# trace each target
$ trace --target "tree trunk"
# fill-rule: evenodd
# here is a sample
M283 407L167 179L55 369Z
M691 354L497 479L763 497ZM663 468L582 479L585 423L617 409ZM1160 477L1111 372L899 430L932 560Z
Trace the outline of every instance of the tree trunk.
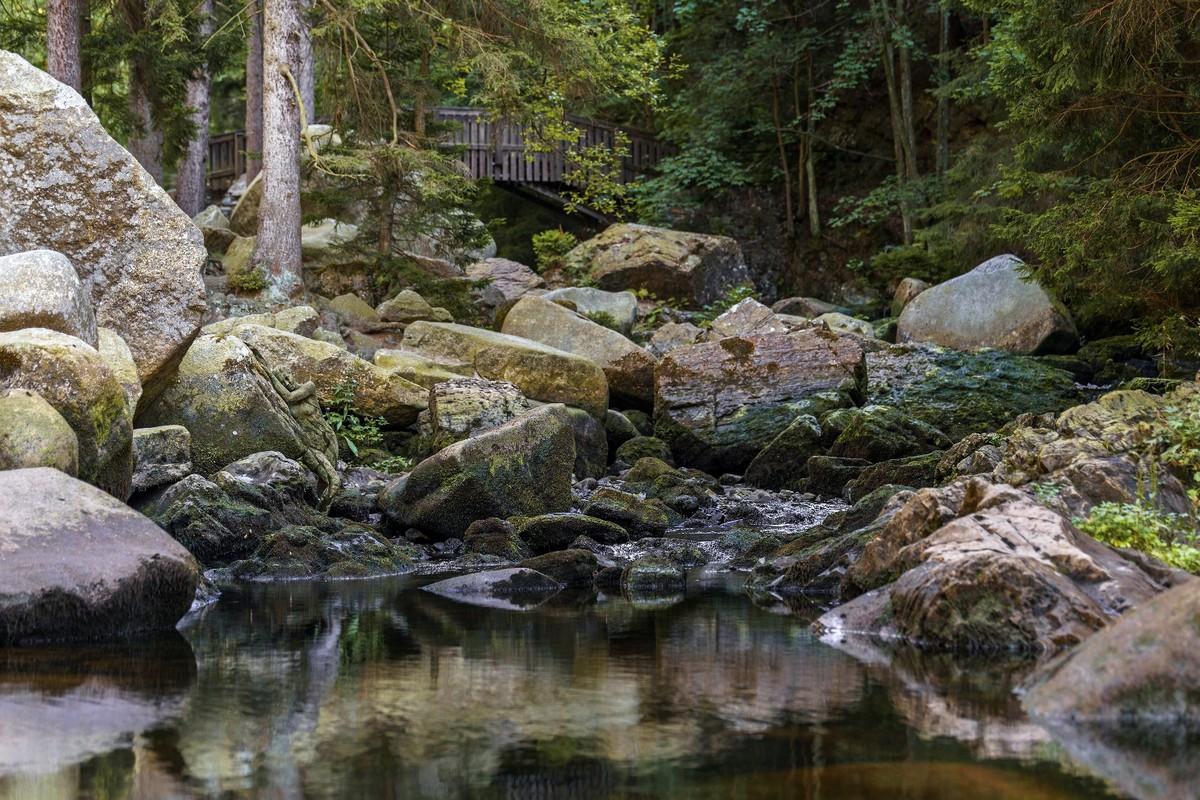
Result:
M293 71L300 61L301 39L301 0L265 0L263 42L263 187L254 262L267 275L270 295L282 299L302 290L300 179L300 114L298 88Z
M245 69L246 93L244 127L245 131L246 173L247 184L257 175L262 167L263 133L263 17L261 0L249 0L248 7L250 11L250 26Z
M426 116L427 112L425 96L429 74L429 62L430 54L428 49L423 49L421 55L419 66L419 72L420 84L415 94L414 113L414 132L418 139L424 139L426 132Z
M205 207L206 191L206 177L205 164L208 156L211 77L206 64L198 69L186 83L186 103L192 109L192 120L195 130L181 160L176 181L176 203L190 216L195 216ZM198 35L201 40L207 39L213 32L213 0L202 0L197 10L200 16Z
M911 49L906 43L899 46L899 82L907 176L913 180L919 178L915 132L915 117L912 84ZM906 0L896 0L897 13L896 17L897 27L904 30L904 42L913 34L907 27L906 8Z
M81 0L47 0L46 10L47 28L47 70L51 76L82 94L82 40L83 10Z
M789 237L794 237L795 231L795 220L793 207L791 175L785 143L783 137L778 84L775 85L772 96L772 110L781 170L783 174L786 223L786 229Z
M891 32L886 10L877 0L872 0L871 5L875 22L877 35L881 42L881 51L889 102L889 114L891 126L898 187L901 193L900 205L903 229L903 240L906 245L912 243L912 219L907 200L902 196L906 189L907 168L901 105L896 76L895 54L891 39Z
M813 59L811 53L808 58L807 71L807 92L808 114L806 137L807 141L805 168L808 184L808 218L810 235L815 238L820 236L821 230L815 167L815 127L816 123L814 110L815 100L815 91L813 71Z
M305 124L312 124L316 122L315 101L315 83L314 56L310 29L308 23L308 13L311 7L311 0L302 0L301 6L300 39L300 57L298 67L297 81L299 85L301 100L303 104L303 117Z
M157 130L153 117L152 84L145 68L135 62L130 71L130 85L128 102L132 128L127 149L160 186L163 178L162 163L163 137L161 131Z
M948 142L949 126L949 98L945 96L944 92L950 80L949 67L949 10L943 6L940 11L939 53L938 58L938 82L940 91L937 103L937 128L936 167L938 175L944 175L949 168L949 146Z

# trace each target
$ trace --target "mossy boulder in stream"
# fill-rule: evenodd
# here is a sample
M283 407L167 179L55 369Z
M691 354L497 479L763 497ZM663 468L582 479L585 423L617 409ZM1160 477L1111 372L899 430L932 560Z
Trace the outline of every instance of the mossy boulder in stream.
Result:
M399 525L417 528L436 541L462 535L473 521L490 517L532 516L549 512L569 510L573 501L571 476L575 463L575 435L565 408L559 405L542 406L497 428L449 446L418 464L410 474L392 483L380 498L380 505L390 520Z
M536 555L567 548L581 536L586 536L599 543L606 545L620 544L629 541L629 533L619 524L592 516L570 512L539 515L522 521L518 527L518 533Z
M626 566L621 577L621 590L630 595L656 595L680 593L686 589L684 572L680 567L662 556L642 556Z
M634 494L609 487L604 487L593 493L584 510L587 515L615 523L628 531L633 538L661 535L667 529L670 519L667 509L660 501L652 499L644 499Z

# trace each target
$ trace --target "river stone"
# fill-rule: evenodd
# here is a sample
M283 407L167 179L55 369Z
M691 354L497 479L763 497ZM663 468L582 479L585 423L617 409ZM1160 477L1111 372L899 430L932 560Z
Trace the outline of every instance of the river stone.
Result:
M421 432L441 447L501 425L529 411L532 406L520 391L510 383L474 378L459 377L435 384L429 391L427 410L421 413Z
M487 258L473 263L465 269L467 277L476 282L485 282L481 289L477 290L481 303L488 308L496 309L525 295L529 291L546 287L544 279L527 266L511 260L500 258Z
M591 360L524 338L458 324L420 321L409 325L405 330L403 347L434 359L471 366L480 377L512 383L531 399L549 403L563 403L581 408L601 418L608 406L608 386L603 370Z
M1022 701L1035 718L1052 722L1090 725L1126 730L1200 728L1200 581L1192 579L1162 594L1126 614L1036 675Z
M132 483L134 493L174 483L186 477L192 470L190 433L181 425L166 425L156 427L135 429L133 435L133 446L135 466Z
M575 460L574 435L564 407L557 405L539 407L497 428L449 446L418 464L409 475L391 483L380 499L380 506L391 520L401 525L417 528L437 541L461 536L473 521L490 517L533 516L544 513L568 510L573 502L571 476Z
M758 452L808 408L806 401L818 394L833 392L843 406L862 399L867 385L863 349L851 339L816 329L794 333L739 337L677 349L665 356L656 371L655 422L657 435L667 441L678 461L713 474L742 472Z
M567 549L581 536L585 536L603 545L622 544L629 541L629 533L617 523L574 512L544 514L526 519L517 527L517 532L535 554L540 554Z
M239 198L231 213L229 223L231 229L241 237L254 237L257 233L259 212L264 186L263 172L259 172L250 183Z
M304 452L304 434L286 403L273 386L264 363L239 338L202 335L195 340L180 364L178 372L159 397L138 418L142 426L181 425L191 433L193 465L198 473L211 474L225 465L251 454L266 451L278 451L292 458L301 458Z
M530 549L519 537L514 526L506 520L495 518L474 521L463 535L463 552L467 554L477 554L494 556L507 561L521 561L533 555Z
M913 418L889 406L869 405L858 408L836 410L822 417L822 428L825 436L837 435L827 452L831 457L856 458L876 462L918 455L947 448L953 444L946 435L932 425Z
M690 323L678 323L670 322L655 330L648 344L647 348L654 356L661 357L675 349L696 343L704 333L702 329Z
M52 468L0 471L0 547L0 645L56 640L122 638L150 632L171 630L190 607L200 575L195 562L186 550L149 520L103 492Z
M898 342L920 341L966 351L986 348L995 348L1023 354L1070 353L1078 344L1078 334L1068 312L1038 285L1020 275L1021 260L1011 255L1002 255L986 261L965 274L925 290L910 301L901 314L898 324Z
M410 289L406 289L377 306L376 311L380 319L386 322L393 322L406 325L414 321L425 320L448 322L454 322L453 316L444 308L431 306L420 294Z
M617 524L629 532L632 538L662 535L669 526L670 518L665 506L660 501L653 499L645 499L633 493L622 491L606 486L597 490L589 499L583 511L586 515Z
M748 297L739 302L714 319L711 324L710 340L736 336L745 336L754 334L787 333L790 329L786 324L777 318L770 308L754 299Z
M542 297L553 302L573 306L575 311L584 316L590 318L594 315L607 315L618 330L625 335L629 335L637 318L638 301L636 296L630 291L611 292L591 287L566 287L549 291Z
M127 344L115 331L101 326L98 330L99 347L98 351L103 361L121 385L131 414L137 409L142 393L142 387L132 353Z
M502 328L503 333L531 340L586 358L599 365L605 372L612 400L649 408L653 400L653 383L656 358L618 332L602 326L563 306L538 296L526 296L517 302L505 316Z
M627 464L632 464L643 458L650 457L659 459L670 465L674 465L674 456L669 445L661 439L651 436L636 436L626 441L617 448L615 455L616 459Z
M203 327L200 333L216 335L229 335L240 325L260 325L307 337L313 338L320 322L320 314L311 306L304 305L285 309L275 312L267 312L236 317L232 317L212 323Z
M74 337L46 329L32 328L19 331L0 333L0 389L26 389L37 393L59 412L75 433L79 448L79 478L95 485L123 500L128 496L132 472L132 414L127 404L124 390L97 350Z
M35 250L0 257L0 332L29 328L46 328L74 336L94 347L98 346L96 323L90 296L81 284L72 263L62 254L49 250Z
M930 283L916 278L906 277L899 282L894 292L891 307L891 316L899 317L906 306L918 295L930 287Z
M37 393L23 389L0 390L0 471L38 467L52 467L74 477L78 473L79 449L76 434L59 412Z
M252 555L268 533L278 527L270 511L231 497L218 484L200 475L192 474L171 485L137 500L137 508L188 550L205 567L223 564Z
M206 304L201 272L207 256L200 231L123 147L112 139L80 95L11 53L0 51L0 192L5 210L0 216L0 255L45 248L64 254L90 292L97 325L113 328L130 346L143 384L157 385L166 378L199 327Z
M245 325L235 328L235 335L246 343L271 368L287 368L298 383L311 381L316 385L318 398L326 408L333 404L337 387L349 384L353 386L353 405L357 413L368 416L379 417L398 427L405 427L415 422L419 412L427 407L427 393L424 388L333 345L313 339L258 325Z
M846 574L845 585L869 592L829 612L817 622L829 631L861 631L899 637L926 649L965 652L1016 652L1050 655L1080 642L1121 614L1151 599L1166 587L1160 580L1170 572L1163 567L1148 573L1139 563L1079 532L1070 521L1010 486L970 477L944 488L917 490L872 539Z
M481 572L453 577L424 586L422 590L463 603L514 610L535 607L559 592L563 587L561 583L533 569L517 567Z
M552 578L567 588L591 588L593 584L593 577L599 566L597 555L585 549L565 549L528 558L520 563L522 567L535 570Z
M566 262L584 267L598 287L610 291L643 289L662 299L674 299L696 307L701 307L715 302L731 287L749 283L749 275L741 249L736 241L728 237L677 231L637 224L614 224L598 235L580 244L566 255Z
M375 365L395 373L407 380L424 387L431 388L439 383L473 375L474 371L472 367L456 364L448 364L431 359L421 354L404 350L382 348L375 351L372 361Z
M637 559L625 567L621 577L621 588L626 594L638 595L673 594L683 592L686 587L684 574L681 568L665 558L648 554Z

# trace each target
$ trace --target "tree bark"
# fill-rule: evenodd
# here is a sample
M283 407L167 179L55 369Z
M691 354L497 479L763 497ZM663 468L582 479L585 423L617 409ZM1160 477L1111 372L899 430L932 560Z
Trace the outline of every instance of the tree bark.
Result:
M936 165L937 175L944 175L949 168L949 100L944 93L939 93L937 104L937 126ZM943 92L950 81L949 58L949 10L943 6L940 10L940 21L938 67L938 79L939 87Z
M206 191L206 176L205 165L208 155L211 77L206 63L189 78L186 87L186 103L192 110L191 116L195 131L182 157L176 181L176 203L190 216L195 216L205 207ZM198 35L203 41L213 32L213 0L202 0L197 10L200 16Z
M153 116L152 83L146 69L135 61L130 71L130 85L128 102L132 128L127 149L160 186L163 180L162 159L163 135L156 127Z
M805 168L808 184L808 218L810 235L815 238L820 236L821 226L816 179L815 162L815 127L816 123L814 110L815 100L815 91L812 54L808 56L807 73L807 92L808 114L806 137L807 141Z
M312 124L316 122L315 102L315 66L312 42L308 21L308 13L311 7L311 0L302 0L301 5L300 32L300 54L297 77L303 109L303 118L306 124Z
M915 116L912 85L911 48L906 44L899 45L899 82L907 177L915 180L919 177L915 133ZM897 13L896 17L897 27L905 30L905 42L912 33L907 27L906 8L906 0L897 0L896 5Z
M904 244L911 244L913 239L912 217L906 199L902 196L906 188L907 171L901 106L897 83L895 57L891 39L890 24L885 6L877 0L872 0L871 6L876 27L876 32L881 42L881 53L889 102L889 114L891 126L898 187L902 195L899 203L901 211Z
M246 180L248 184L258 174L262 167L263 133L263 12L261 0L248 0L250 31L248 40L245 70L246 94L244 128L245 132L246 170Z
M791 175L785 143L783 138L780 106L779 89L776 82L772 95L772 109L780 166L784 180L784 193L786 224L787 235L794 238L795 232L795 219L793 205Z
M301 0L264 0L263 60L263 187L254 262L266 274L270 295L281 299L298 293L302 288L300 180L300 126L299 87L293 71L300 62L301 16Z
M51 76L82 94L82 46L83 8L80 0L47 0L46 10L47 28L47 70Z

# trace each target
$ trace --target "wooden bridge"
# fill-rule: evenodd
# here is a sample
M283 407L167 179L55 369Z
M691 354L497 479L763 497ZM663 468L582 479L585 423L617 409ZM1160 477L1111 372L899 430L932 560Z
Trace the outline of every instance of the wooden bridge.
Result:
M617 180L625 184L648 172L675 150L648 132L568 114L565 120L580 131L578 143L559 143L548 150L527 147L528 138L523 125L502 119L492 119L483 109L443 107L433 109L432 116L441 123L451 123L451 130L445 139L445 147L457 153L472 179L489 179L503 187L522 192L535 198L562 207L563 193L572 188L571 173L575 166L572 155L581 149L599 146L615 148L619 133L623 133L628 142ZM242 131L210 136L208 185L213 197L219 197L245 170L245 138ZM580 210L593 216L600 216L586 209Z

